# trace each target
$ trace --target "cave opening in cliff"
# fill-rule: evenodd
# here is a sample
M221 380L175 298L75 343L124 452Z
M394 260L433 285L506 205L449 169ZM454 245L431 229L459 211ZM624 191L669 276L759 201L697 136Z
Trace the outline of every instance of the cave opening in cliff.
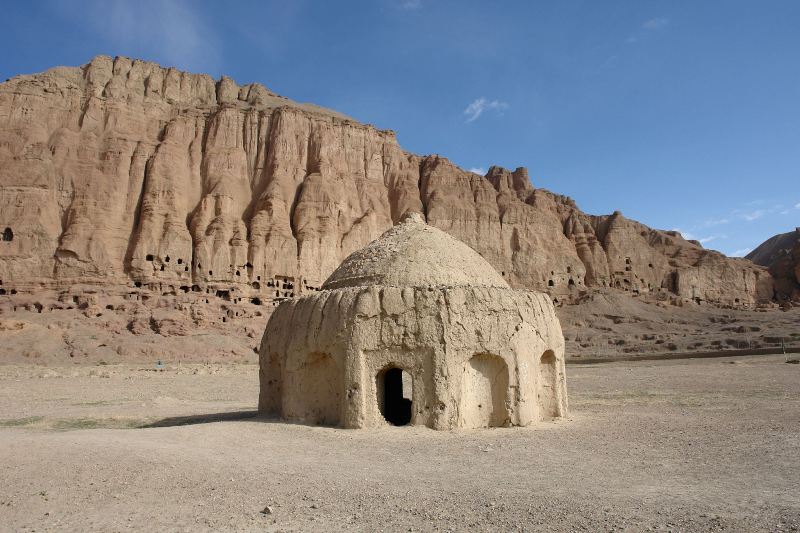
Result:
M9 242L13 240L14 235L12 230L10 227L6 227L2 235L2 240L5 241Z
M146 257L146 261L152 262L154 259L154 258L153 254L147 254Z
M552 279L548 281L548 286L550 287L554 287L554 282Z

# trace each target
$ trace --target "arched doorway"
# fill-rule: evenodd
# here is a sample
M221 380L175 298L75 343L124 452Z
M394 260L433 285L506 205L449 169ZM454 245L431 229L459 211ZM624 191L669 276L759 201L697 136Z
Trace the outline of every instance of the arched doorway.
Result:
M413 388L411 376L408 372L396 367L390 367L379 373L377 377L377 388L380 412L388 423L397 426L410 424L412 412Z
M560 417L558 386L558 374L555 353L551 350L546 350L541 357L539 367L539 385L538 396L541 415L543 419Z
M12 229L8 227L3 231L2 236L2 240L4 241L8 241L8 242L12 241L14 236Z
M490 354L476 354L466 363L462 383L460 410L461 426L469 428L490 427L501 427L507 425L509 416L506 402L509 386L509 377L507 364L501 357Z

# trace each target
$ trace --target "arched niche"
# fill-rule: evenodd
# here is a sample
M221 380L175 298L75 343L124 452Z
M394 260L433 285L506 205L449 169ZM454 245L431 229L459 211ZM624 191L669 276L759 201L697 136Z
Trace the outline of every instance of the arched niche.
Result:
M552 350L547 350L542 355L539 361L538 367L539 373L538 398L541 415L541 419L548 419L555 418L560 416L559 398L558 373L557 362L555 354Z
M461 389L460 406L459 410L460 426L468 428L491 427L501 427L509 424L509 412L507 402L509 386L509 376L508 367L504 359L496 355L483 353L475 355L468 360L464 366Z

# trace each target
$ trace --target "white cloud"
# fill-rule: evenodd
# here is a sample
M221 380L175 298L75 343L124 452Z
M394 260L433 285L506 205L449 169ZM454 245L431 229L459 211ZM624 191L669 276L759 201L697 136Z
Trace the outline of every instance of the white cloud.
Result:
M753 250L750 248L744 248L735 251L730 254L730 256L735 257L743 257Z
M747 211L740 214L741 218L749 222L756 220L764 216L765 212L766 211L758 209L760 210Z
M697 239L701 244L705 244L707 243L715 240L727 238L727 236L725 235L713 235L705 237L704 237Z
M731 221L727 218L722 218L718 219L709 219L707 220L702 224L706 227L711 227L726 224L727 224Z
M490 101L482 96L470 103L464 111L463 114L467 116L466 123L472 122L479 118L485 111L489 110L496 111L499 115L505 110L509 108L509 104L495 99Z
M689 231L684 231L678 228L674 228L673 231L677 231L682 235L684 239L689 240L694 240L704 244L715 240L728 238L726 235L711 235L703 237L697 235Z
M653 32L661 30L668 26L670 21L664 17L657 17L644 21L638 29L627 38L625 42L628 44L632 44L637 42L641 39L645 38L647 34Z
M641 25L644 30L656 30L661 29L665 27L669 24L669 19L662 17L650 19L646 21Z
M795 204L794 208L796 209L800 209L800 203L796 203L798 204Z
M470 172L481 175L485 175L486 171L483 167L474 167L468 169L469 171Z

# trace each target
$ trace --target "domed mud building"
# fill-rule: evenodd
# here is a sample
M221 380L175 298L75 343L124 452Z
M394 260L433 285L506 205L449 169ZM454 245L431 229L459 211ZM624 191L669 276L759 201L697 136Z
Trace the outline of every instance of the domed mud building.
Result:
M539 292L512 289L499 273L474 250L444 232L426 224L420 214L413 213L364 248L350 255L327 280L319 292L281 303L270 317L260 348L260 412L306 423L354 428L412 424L439 429L528 425L537 421L567 416L563 335L550 298Z

